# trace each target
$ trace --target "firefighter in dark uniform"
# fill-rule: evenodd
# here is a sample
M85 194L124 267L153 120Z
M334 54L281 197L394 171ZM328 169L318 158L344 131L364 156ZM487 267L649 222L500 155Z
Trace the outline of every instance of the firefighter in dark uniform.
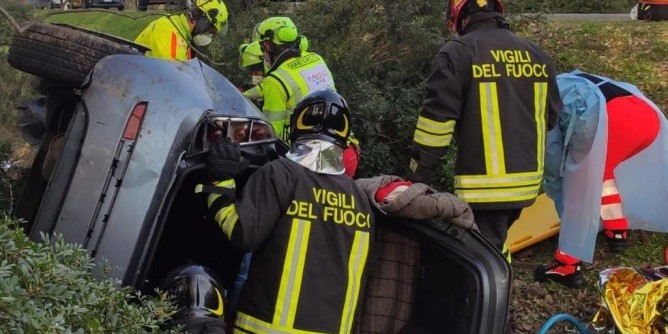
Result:
M374 225L374 218L368 197L344 172L342 157L350 131L349 111L345 100L334 91L325 89L311 93L297 104L291 119L291 149L284 159L274 160L253 173L242 190L240 197L236 198L234 176L246 166L237 144L232 144L227 138L219 141L209 154L207 170L211 178L222 180L200 190L210 193L208 200L211 215L234 245L246 252L253 252L248 277L239 302L233 333L347 333L351 331L367 261Z
M555 79L556 75L552 59L536 45L517 36L511 32L503 16L503 3L499 0L450 0L447 15L448 28L459 37L445 44L436 56L427 83L427 90L414 135L414 146L411 154L409 179L429 184L440 174L442 157L446 154L452 139L456 138L457 148L455 167L454 193L473 208L475 220L484 236L500 249L506 250L505 243L508 228L519 216L522 209L532 204L538 194L543 174L543 162L546 131L555 126L562 105Z

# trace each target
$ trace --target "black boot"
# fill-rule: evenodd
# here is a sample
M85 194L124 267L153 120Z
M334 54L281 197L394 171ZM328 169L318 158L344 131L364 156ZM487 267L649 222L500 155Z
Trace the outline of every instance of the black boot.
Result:
M611 252L622 252L627 246L627 230L606 230L604 232L608 245Z
M548 279L568 287L578 288L584 285L585 281L582 272L582 262L580 261L574 264L565 264L557 260L554 260L546 265L539 265L534 271L534 277L537 282L547 282Z

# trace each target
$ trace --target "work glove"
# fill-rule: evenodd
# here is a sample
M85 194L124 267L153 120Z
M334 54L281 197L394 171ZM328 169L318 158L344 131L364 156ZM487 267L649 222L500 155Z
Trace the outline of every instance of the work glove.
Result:
M225 180L233 178L246 168L248 167L249 162L241 154L239 143L233 143L229 137L223 137L215 142L209 151L206 162L206 177L208 181L212 182Z

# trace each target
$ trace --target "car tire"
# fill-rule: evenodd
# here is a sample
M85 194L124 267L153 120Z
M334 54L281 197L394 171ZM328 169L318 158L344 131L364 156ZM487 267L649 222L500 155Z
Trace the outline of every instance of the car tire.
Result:
M7 60L12 67L28 73L74 87L79 87L98 61L107 56L117 54L141 54L140 52L130 47L81 31L57 25L34 23L23 32L14 34L11 40Z
M119 6L118 8L117 6L118 11L122 11L126 8L123 6Z

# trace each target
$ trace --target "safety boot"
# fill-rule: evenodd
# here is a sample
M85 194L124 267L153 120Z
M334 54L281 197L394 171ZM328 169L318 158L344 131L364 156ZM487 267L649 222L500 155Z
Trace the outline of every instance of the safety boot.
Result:
M554 259L553 261L546 265L539 265L534 271L534 277L537 282L547 282L548 279L568 287L577 288L583 286L585 282L582 272L582 262L580 261L573 264L566 264Z
M627 246L627 230L604 230L604 234L606 238L608 246L611 252L622 252Z

